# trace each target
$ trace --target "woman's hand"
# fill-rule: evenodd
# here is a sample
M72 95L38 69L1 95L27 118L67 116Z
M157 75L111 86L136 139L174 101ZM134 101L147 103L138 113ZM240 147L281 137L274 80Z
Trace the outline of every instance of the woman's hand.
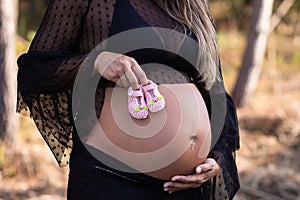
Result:
M135 59L132 58L128 56L116 53L104 51L98 55L95 61L94 66L95 70L97 70L101 75L103 77L118 84L119 85L125 87L131 86L134 90L139 88L139 83L143 84L141 85L145 85L149 82L144 72L140 66L138 64Z
M208 158L200 165L196 167L196 174L192 175L185 176L179 175L172 177L171 181L164 184L164 191L171 193L176 191L183 190L191 188L195 188L200 186L205 182L217 175L221 168L220 167L213 158Z

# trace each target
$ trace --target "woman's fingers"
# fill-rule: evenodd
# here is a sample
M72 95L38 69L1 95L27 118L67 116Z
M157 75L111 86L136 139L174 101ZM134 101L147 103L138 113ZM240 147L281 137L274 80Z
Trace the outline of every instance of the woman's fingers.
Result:
M135 60L136 59L131 58L133 59L131 59L132 69L136 76L139 82L143 85L145 85L149 83L149 82L145 73Z
M146 85L148 82L148 80L145 73L137 62L133 58L126 56L122 56L122 57L120 60L121 64L123 64L125 73L130 85L133 89L138 89L139 87L139 83L143 84L141 85Z
M136 76L135 77L135 73L131 70L131 66L130 68L125 68L125 75L128 81L130 86L135 90L139 88L139 82Z
M143 84L144 85L148 83L148 80L145 73L142 69L134 59L125 55L109 52L102 52L97 58L95 62L95 67L98 71L103 77L116 83L121 86L128 87L129 85L134 89L138 89L139 87L139 83Z
M118 85L122 87L128 87L129 85L129 83L127 79L123 68L122 65L118 64L114 62L112 63L111 63L105 72L106 77L105 78L114 82Z
M115 71L114 72L112 67L111 69L110 67L106 69L101 75L102 76L108 80L115 82L117 82L119 80L119 76L117 75Z
M215 176L215 172L213 170L209 170L211 171L204 172L200 174L196 174L187 176L179 176L172 178L173 183L174 182L189 183L197 183L201 184L208 180L212 177Z
M138 89L139 87L139 79L133 71L133 67L134 68L136 64L137 64L139 68L139 66L134 59L125 55L121 55L118 59L115 60L115 63L122 67L123 73L125 73L125 75L127 79L130 86L134 89Z
M179 190L183 190L185 189L198 187L213 177L220 171L220 167L214 159L209 158L204 161L204 163L196 167L196 173L192 175L186 175L188 176L181 175L177 175L173 177L172 177L171 181L165 183L164 186L164 190L171 193Z
M126 88L130 86L128 81L125 75L124 74L121 78L120 76L120 79L118 83L120 83L118 85Z
M111 75L106 73L109 71L108 69L113 62L117 59L118 59L119 55L120 54L111 53L113 52L108 52L104 51L99 54L95 60L94 65L95 70L97 70L101 75L102 76L107 79L110 80L112 79ZM108 77L105 76L107 75Z
M203 173L205 174L198 174L186 176L177 176L177 178L172 180L171 182L166 182L164 185L164 190L170 192L174 192L179 190L183 190L191 188L195 188L200 186L214 176L212 175L214 174L208 174L208 172Z
M163 190L169 191L173 191L182 190L190 188L193 188L198 187L202 184L194 183L186 183L174 182L170 182L169 186L168 184L165 184L165 189Z
M210 170L216 173L218 173L219 172L221 168L220 167L215 160L211 158L207 158L204 162L204 163L196 167L196 173L200 168L200 173L208 171L210 171Z

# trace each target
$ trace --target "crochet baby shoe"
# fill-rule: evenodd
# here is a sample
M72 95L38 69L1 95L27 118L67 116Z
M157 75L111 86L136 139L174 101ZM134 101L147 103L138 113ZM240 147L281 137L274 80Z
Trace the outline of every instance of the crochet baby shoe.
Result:
M128 109L131 116L137 119L145 119L148 115L148 108L145 102L144 95L140 87L138 90L133 90L132 87L129 87L128 90Z
M158 86L153 81L149 80L149 84L142 86L142 90L144 93L144 94L149 111L153 112L157 112L161 110L165 107L165 100L163 96L162 96L158 90Z

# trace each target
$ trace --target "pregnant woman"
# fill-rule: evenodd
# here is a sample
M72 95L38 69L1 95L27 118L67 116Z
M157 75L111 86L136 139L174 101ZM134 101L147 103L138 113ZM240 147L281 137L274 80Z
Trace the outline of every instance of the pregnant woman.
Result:
M138 90L143 85L152 84L151 80L155 83L177 83L185 77L185 81L194 84L204 98L205 108L211 117L211 91L216 85L223 88L215 30L207 0L80 0L50 0L46 13L28 52L18 58L18 112L28 107L37 127L51 150L60 166L69 166L70 170L67 195L69 200L118 199L134 200L161 199L232 199L239 188L239 184L234 154L239 147L239 136L235 108L231 99L226 93L223 102L226 108L224 115L225 120L220 136L212 147L207 158L189 174L174 174L168 181L150 173L137 173L125 172L111 167L97 159L91 151L87 149L75 125L76 120L72 111L72 95L74 82L81 66L87 60L92 61L93 73L98 73L102 77L98 85L95 96L95 111L99 120L107 118L105 114L105 95L109 86L128 87ZM125 54L107 49L99 52L95 57L91 56L90 52L105 40L123 32L146 27L160 27L182 33L185 37L190 38L197 42L199 49L203 49L210 57L211 61L203 61L191 67L176 55L151 49L141 51L129 52ZM151 35L138 35L146 40L154 35L168 51L185 45L184 39L176 37L159 37L159 30L154 28ZM163 63L175 69L175 73L165 77L169 70L164 70L159 67L147 69L140 67L146 63ZM121 145L128 144L131 141L121 140ZM166 99L166 110L169 103ZM154 139L153 144L158 143ZM114 132L110 135L114 137Z

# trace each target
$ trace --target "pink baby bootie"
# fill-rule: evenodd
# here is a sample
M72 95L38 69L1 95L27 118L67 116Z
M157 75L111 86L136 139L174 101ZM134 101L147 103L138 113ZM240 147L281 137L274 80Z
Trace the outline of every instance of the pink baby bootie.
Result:
M158 86L153 81L149 80L149 84L142 86L142 90L143 90L147 105L149 109L149 111L153 112L157 112L161 110L165 107L165 100L163 96L162 96L158 90Z
M139 119L143 119L147 118L148 114L148 108L145 102L144 95L140 87L138 90L133 90L132 87L129 87L128 90L128 108L130 115L134 118Z

